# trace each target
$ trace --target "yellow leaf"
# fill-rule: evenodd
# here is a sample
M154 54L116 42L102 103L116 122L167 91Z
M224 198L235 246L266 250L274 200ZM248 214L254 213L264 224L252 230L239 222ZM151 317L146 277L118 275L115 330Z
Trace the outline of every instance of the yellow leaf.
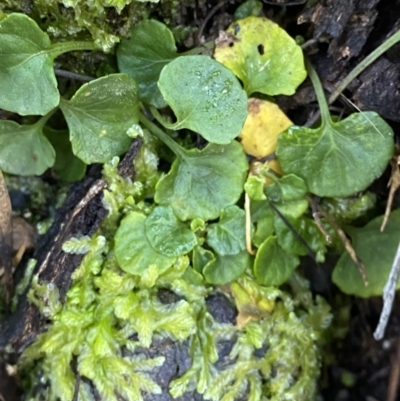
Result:
M226 32L222 32L216 42L214 57L228 68L243 82L245 90L249 96L254 92L258 92L273 96L281 94L289 95L293 94L300 83L305 79L307 74L305 69L302 50L290 36L278 25L266 18L251 16L232 23Z
M257 158L263 158L275 152L278 135L293 124L290 120L280 109L276 104L265 100L250 98L248 101L248 115L240 135L241 143L246 153ZM267 163L270 168L279 173L283 173L277 160L273 160Z

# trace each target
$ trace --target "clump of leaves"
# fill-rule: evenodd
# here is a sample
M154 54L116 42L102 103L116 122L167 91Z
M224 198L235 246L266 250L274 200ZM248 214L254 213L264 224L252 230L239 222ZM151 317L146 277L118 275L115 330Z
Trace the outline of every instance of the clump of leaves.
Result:
M257 400L263 396L279 400L312 398L319 359L316 344L330 318L326 304L319 297L314 303L295 272L302 256L309 254L317 263L324 260L329 238L335 235L326 219L313 220L309 201L315 195L323 197L347 197L365 189L382 172L393 152L393 134L389 126L374 113L355 114L342 121L332 121L317 75L309 69L322 113L321 128L311 129L294 126L273 103L247 97L258 91L267 95L292 94L306 76L301 48L277 25L265 19L251 16L233 23L216 45L215 59L199 54L177 55L171 32L159 22L147 21L135 27L116 52L121 73L100 78L82 86L70 99L60 99L51 66L55 56L69 50L93 48L93 43L53 43L29 18L10 15L0 21L0 49L8 50L7 64L17 68L0 70L5 90L20 75L27 77L35 96L33 75L24 75L25 64L33 61L43 66L35 80L46 82L49 98L35 103L0 96L0 106L24 115L32 113L44 115L36 124L17 128L28 133L35 147L24 169L41 173L57 159L51 143L44 136L44 125L59 106L69 127L70 152L85 163L105 162L126 151L135 135L145 137L136 167L138 180L134 184L116 175L116 159L104 167L108 188L103 197L109 213L106 221L93 238L72 239L63 246L66 252L87 253L62 306L58 301L56 288L35 285L29 296L54 323L25 354L25 368L43 358L36 366L51 383L52 397L68 400L73 397L74 377L70 364L78 354L77 373L90 379L103 398L113 400L119 396L140 401L142 391L157 394L162 390L145 371L163 363L162 358L140 362L124 352L140 345L148 348L155 336L168 336L177 341L189 341L193 366L171 384L171 393L177 397L194 387L208 399L229 401L248 392L248 399ZM234 301L239 312L237 327L218 326L208 312L203 298L218 285ZM220 372L215 369L218 341L237 338L230 356L235 363ZM9 50L6 38L11 32L28 51L20 64ZM9 126L0 131L0 168L15 168L3 161L11 142ZM155 295L160 288L170 289L182 298L167 308ZM248 162L246 152L262 159L275 151L279 159L276 163ZM172 166L163 176L157 170L158 159L163 155ZM79 390L82 399L91 399L90 388L83 385ZM276 288L291 282L292 296ZM193 148L190 137L187 133L204 145ZM361 201L354 213L359 215L366 210ZM272 121L278 123L274 129L263 130ZM33 48L26 31L38 42ZM240 135L242 143L234 139Z
M77 354L76 373L90 380L101 397L112 401L123 397L130 400L143 400L143 393L160 394L162 389L151 374L154 369L163 365L164 356L146 359L134 352L138 346L149 347L156 337L167 337L177 341L188 341L192 366L169 384L172 397L179 397L194 389L208 399L233 401L239 395L255 401L263 396L283 400L289 395L300 400L308 400L315 396L315 378L318 374L320 358L317 346L322 340L322 333L331 320L328 306L321 297L314 301L304 280L297 276L291 280L291 293L257 284L252 276L246 275L226 288L226 293L237 306L240 313L237 326L216 322L207 309L205 298L213 290L189 264L191 251L196 244L196 234L174 216L171 208L167 206L150 207L143 202L142 185L121 179L117 172L117 159L111 164L105 165L104 175L110 189L105 192L105 204L109 212L105 222L93 237L72 238L62 248L67 252L86 254L81 265L73 274L73 282L63 305L59 301L58 290L50 284L38 285L36 276L28 296L52 322L48 331L40 335L36 342L26 349L20 361L20 369L25 372L25 382L29 397L37 397L34 384L39 376L50 385L50 399L71 400L74 394L76 376L70 365ZM229 206L221 216L220 222L210 225L208 243L219 254L226 256L243 249L243 234L236 218L244 212L236 206ZM129 224L138 237L135 261L129 266L120 261L123 236L133 235L123 231ZM227 364L222 368L217 366L219 343L228 341L233 345ZM179 300L167 305L161 303L158 297L159 288L166 288L179 295ZM92 388L82 381L78 397L88 401L93 396ZM141 231L134 226L141 223ZM124 217L120 225L121 210Z

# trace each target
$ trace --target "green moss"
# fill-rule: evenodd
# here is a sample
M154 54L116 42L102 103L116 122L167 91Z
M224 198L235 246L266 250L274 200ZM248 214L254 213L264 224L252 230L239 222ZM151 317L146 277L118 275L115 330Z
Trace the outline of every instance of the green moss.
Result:
M132 25L148 17L152 13L157 12L158 16L167 23L175 26L182 23L181 6L195 7L195 0L139 0L19 0L6 0L0 3L0 12L22 12L34 19L44 31L48 33L53 40L89 39L93 38L98 48L105 52L109 52L122 36L127 36Z
M75 384L74 364L78 374L91 381L102 399L117 400L119 395L125 400L140 401L143 392L159 394L162 388L150 378L149 372L164 363L164 357L146 359L131 354L138 346L148 348L156 338L167 337L179 342L188 341L192 365L184 374L170 383L170 393L176 397L196 388L206 399L229 401L246 394L249 401L259 401L263 396L276 401L290 400L309 401L314 399L320 362L320 346L324 329L329 325L331 317L328 306L322 298L313 299L305 281L296 275L292 278L286 291L258 285L250 274L225 288L226 295L236 304L242 318L248 320L239 326L218 323L208 311L205 297L216 289L204 283L200 274L194 271L187 256L180 257L171 268L161 274L154 265L141 277L122 272L116 261L113 250L113 237L122 217L133 210L148 214L152 208L143 201L143 191L149 190L138 182L132 183L117 174L117 158L111 164L105 165L104 172L108 185L104 200L109 213L103 225L93 237L74 238L64 244L64 251L85 254L82 264L73 274L72 283L64 303L60 303L57 289L51 284L39 285L35 280L28 296L52 323L22 355L19 365L27 393L27 400L38 399L36 382L47 385L47 400L72 400ZM218 346L222 341L229 341L234 344L227 364L217 370ZM172 290L180 300L165 306L157 296L161 288ZM90 387L81 381L78 400L90 400L92 396Z

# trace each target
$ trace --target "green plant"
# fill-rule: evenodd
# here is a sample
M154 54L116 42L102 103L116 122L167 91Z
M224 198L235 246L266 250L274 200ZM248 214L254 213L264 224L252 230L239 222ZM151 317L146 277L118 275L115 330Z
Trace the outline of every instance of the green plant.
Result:
M131 39L123 39L116 55L121 73L105 76L83 85L69 100L60 98L51 64L57 55L70 50L95 48L93 43L71 42L55 44L28 17L12 14L0 20L0 50L8 55L0 73L0 88L5 90L22 75L17 93L32 90L36 103L21 97L0 96L0 106L23 115L44 114L35 124L21 126L7 121L0 128L0 168L15 174L40 174L55 162L56 133L44 129L59 106L69 128L70 149L63 133L61 147L85 163L103 162L108 188L103 197L109 213L106 221L93 238L70 239L64 246L64 251L88 254L75 274L64 306L57 300L57 289L34 282L29 297L54 323L26 352L21 363L26 369L35 364L31 379L42 373L51 383L51 398L72 399L75 378L69 364L78 355L78 373L92 380L102 397L112 400L119 394L128 399L141 399L141 391L157 393L161 390L143 371L162 364L161 358L143 362L123 355L124 348L132 350L139 344L148 348L155 335L169 336L178 341L189 340L193 366L171 384L171 393L177 397L193 386L208 399L229 401L249 390L249 399L312 399L319 358L316 343L330 319L327 306L320 298L315 303L295 272L302 256L309 254L318 262L323 261L329 245L342 252L328 218L313 220L311 204L315 195L327 198L322 201L329 205L352 204L352 213L336 208L340 219L362 215L373 203L334 198L351 196L366 189L384 170L393 152L393 134L389 126L375 113L359 113L337 122L331 117L317 76L310 67L308 71L317 92L322 118L319 129L292 126L279 136L276 151L284 175L262 163L249 165L246 154L237 138L246 120L249 96L259 91L265 95L292 94L307 75L301 49L280 27L266 19L251 16L235 22L228 30L228 39L217 41L215 59L201 54L202 48L178 56L171 31L159 22L147 21L132 28ZM203 297L220 285L240 310L237 327L219 327L207 311ZM116 175L116 156L123 154L137 135L145 139L135 166L137 179L134 184ZM231 357L237 362L213 378L217 357L216 342L238 335ZM167 308L160 303L156 295L159 288L169 288L184 299ZM25 167L13 163L10 150L28 152ZM164 176L157 169L161 154L172 166ZM43 67L33 81L30 64ZM34 91L37 81L45 86L42 98ZM90 391L82 385L80 397L90 400ZM261 358L254 357L254 349L268 348ZM276 288L287 283L293 288L288 292ZM28 151L23 138L29 137L33 147ZM19 55L18 46L26 48L27 53ZM203 146L198 147L193 147L193 137ZM99 367L99 375L93 375L94 367ZM55 357L54 349L63 349ZM137 333L138 341L130 340Z

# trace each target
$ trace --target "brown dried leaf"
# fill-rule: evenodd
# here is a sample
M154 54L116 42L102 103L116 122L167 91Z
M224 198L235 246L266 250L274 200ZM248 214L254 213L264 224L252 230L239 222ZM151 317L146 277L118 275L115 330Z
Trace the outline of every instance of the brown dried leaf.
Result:
M6 304L9 305L12 297L13 289L12 262L12 227L11 214L12 210L11 203L2 172L0 170L0 266L4 268L4 276L6 287Z

